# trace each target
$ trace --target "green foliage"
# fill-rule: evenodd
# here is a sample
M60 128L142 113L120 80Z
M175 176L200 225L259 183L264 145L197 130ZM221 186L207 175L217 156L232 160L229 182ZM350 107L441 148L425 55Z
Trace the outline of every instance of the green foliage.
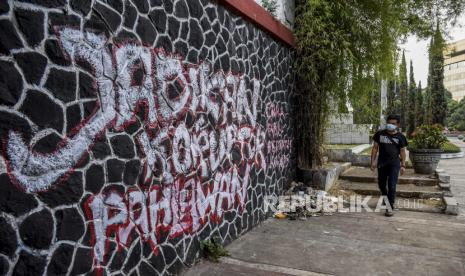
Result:
M351 99L355 97L358 99L355 101L351 101L354 117L354 123L359 124L374 124L378 125L380 116L380 92L381 82L379 78L375 75L368 75L366 76L358 76L358 78L354 78L352 85L352 89L349 91L348 96ZM361 94L360 91L365 91Z
M219 236L215 235L209 240L204 240L200 242L200 248L204 256L209 259L209 260L214 262L218 262L221 257L225 256L229 256L229 251L225 250L219 237Z
M428 80L428 101L427 122L431 124L440 124L444 125L446 123L447 107L446 91L443 83L444 77L444 60L443 51L446 46L438 25L431 41L429 52L429 62L430 64Z
M406 130L408 137L414 131L416 127L423 124L424 118L423 94L420 82L418 89L416 83L414 78L413 63L411 59L410 64L409 79L407 83L407 73L405 56L403 52L402 56L402 60L399 67L399 75L397 79L391 80L388 92L388 103L387 114L399 114L401 117L401 127Z
M399 82L398 78L394 78L394 79L389 81L390 85L388 88L388 105L387 109L386 114L400 114L401 112L400 90Z
M457 153L461 152L461 148L456 145L448 141L444 143L441 148L443 149L444 153Z
M460 101L460 102L450 99L448 105L448 111L449 109L447 120L447 126L451 129L455 129L461 131L465 131L465 98Z
M277 0L263 0L261 1L264 8L275 17L276 17L277 4Z
M400 66L399 71L400 93L400 101L401 105L400 108L401 124L401 128L405 131L407 127L408 119L407 120L408 98L408 89L407 72L407 68L405 56L405 52L403 50L402 55L402 57Z
M419 82L419 83L416 94L415 95L415 127L424 124L424 115L425 111L424 104L424 99L422 87L421 82Z
M396 80L389 80L388 84L387 97L387 104L386 113L389 114L398 114L398 111L396 105L395 106L396 100L396 91L398 87L397 82Z
M371 155L372 150L372 146L369 147L362 151L359 155Z
M435 124L437 125L423 125L417 128L413 134L412 132L412 137L409 148L414 149L441 149L441 146L448 140L443 133L441 125Z
M359 144L326 144L328 145L324 145L325 149L351 149L357 146L359 146Z
M322 153L323 133L329 114L335 110L330 108L330 103L344 101L348 98L356 112L365 112L364 108L359 108L372 102L374 88L381 79L394 79L397 55L397 43L408 34L415 33L421 38L430 37L435 21L453 20L463 11L465 0L346 0L342 1L326 0L296 0L296 20L294 29L296 40L296 56L295 69L297 76L297 130L298 159L300 167L313 167L321 165ZM371 114L377 114L376 110Z
M432 106L431 87L431 83L432 67L433 63L429 62L428 72L427 83L425 99L425 107L426 105L424 122L427 123L432 123ZM429 56L431 59L431 49L433 44L433 40L431 40L429 48Z
M421 91L418 91L416 85L414 78L413 67L413 63L411 59L410 64L410 75L409 80L408 101L408 108L406 109L407 119L407 131L408 137L414 131L416 127L415 115L416 108L415 110L416 102L416 94L419 93L421 94Z

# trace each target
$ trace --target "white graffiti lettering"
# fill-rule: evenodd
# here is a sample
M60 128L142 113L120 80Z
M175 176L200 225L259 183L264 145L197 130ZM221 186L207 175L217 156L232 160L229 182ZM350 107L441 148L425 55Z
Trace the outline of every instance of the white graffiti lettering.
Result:
M140 104L147 107L146 130L168 125L188 111L200 113L196 115L195 129L200 132L196 137L191 137L185 127L173 129L177 134L173 137L165 126L154 140L146 133L139 134L138 139L146 156L146 180L149 181L156 165L161 164L162 180L167 183L173 183L172 168L178 173L185 173L193 163L193 158L200 160L202 175L206 176L208 172L207 167L214 172L231 148L235 130L230 127L207 132L203 132L211 117L218 126L227 125L228 115L237 125L246 124L256 127L256 109L260 87L259 81L253 80L252 104L248 102L245 80L239 76L220 72L209 75L210 71L208 63L186 69L179 58L146 47L130 44L117 46L112 55L107 46L107 40L104 36L63 27L58 31L59 41L68 57L73 60L81 60L91 64L98 87L100 108L89 120L84 122L74 135L67 137L56 151L48 154L40 154L33 151L25 144L19 133L10 130L7 143L5 156L11 178L27 192L36 192L48 189L71 170L84 158L96 137L108 127L121 129L135 120L135 114ZM174 138L175 142L171 153L162 144L162 140ZM135 82L134 71L141 70L143 76L139 83ZM201 158L209 151L209 161ZM169 153L173 154L173 158L168 158ZM255 151L262 150L256 146Z
M71 29L63 29L60 34L61 43L67 54L73 59L81 59L86 61L92 65L94 70L94 74L100 94L100 110L85 124L80 128L77 134L72 137L68 138L64 146L49 154L44 155L30 151L29 147L24 143L20 135L14 131L10 131L8 139L7 150L7 162L10 175L24 188L26 192L35 192L49 188L51 184L75 166L79 162L83 155L91 145L95 137L110 124L115 117L116 113L115 106L115 94L112 81L114 74L114 70L111 60L111 54L105 46L106 42L105 38L92 33L85 33L85 35L78 31Z
M57 150L46 155L33 152L16 131L10 131L7 138L5 157L10 177L29 194L49 189L75 168L86 155L99 135L108 129L118 132L123 131L130 125L140 121L142 127L134 134L138 147L139 158L143 164L144 170L137 183L122 193L109 189L90 196L84 205L91 225L94 244L93 254L96 266L104 265L112 234L119 246L129 246L134 233L155 248L163 238L199 231L209 221L220 221L226 212L233 211L237 214L244 212L247 199L250 175L253 170L266 170L267 166L265 152L271 153L270 166L282 168L288 160L291 142L282 137L284 112L280 107L267 106L267 130L263 128L258 112L262 105L260 94L261 85L257 79L250 80L245 76L222 72L211 72L209 63L203 62L197 65L185 65L179 57L157 49L153 49L132 43L108 47L108 41L103 35L66 28L59 28L56 33L65 53L72 62L82 61L90 64L97 84L99 109L92 117L82 121L80 127L62 142ZM140 119L141 107L145 112Z
M129 238L132 232L136 231L141 238L149 242L155 247L158 243L161 234L173 237L185 233L194 233L199 230L209 217L213 220L219 220L225 211L235 209L239 211L243 210L246 200L248 177L250 170L250 164L247 164L242 177L237 167L233 167L222 173L216 174L211 185L201 183L197 178L191 178L185 181L178 179L171 185L163 186L154 186L151 190L144 192L137 190L128 191L126 197L114 191L108 193L92 196L85 204L93 224L93 233L95 241L94 250L94 257L97 265L103 264L105 260L106 248L110 235L115 232L118 243L128 246L130 242Z
M268 160L267 165L272 168L277 168L282 169L287 167L290 161L290 154L292 150L292 140L284 138L286 137L284 128L285 124L286 113L283 106L275 103L268 103L266 107L267 122L266 127L267 141L266 143Z

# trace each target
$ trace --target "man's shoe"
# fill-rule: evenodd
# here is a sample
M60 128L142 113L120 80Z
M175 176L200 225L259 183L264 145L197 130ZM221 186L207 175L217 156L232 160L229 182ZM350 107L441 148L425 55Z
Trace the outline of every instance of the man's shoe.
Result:
M389 210L386 210L385 215L387 217L392 217L394 215L393 211Z

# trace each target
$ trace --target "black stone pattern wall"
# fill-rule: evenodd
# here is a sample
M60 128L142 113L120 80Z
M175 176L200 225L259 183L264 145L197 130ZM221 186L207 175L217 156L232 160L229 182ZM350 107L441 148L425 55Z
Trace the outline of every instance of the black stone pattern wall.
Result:
M292 50L273 39L262 30L213 1L200 0L1 0L0 5L0 133L4 149L9 130L18 131L34 152L52 153L61 141L83 120L91 115L98 101L98 96L89 70L72 62L61 50L54 26L64 26L104 33L111 43L130 40L181 55L186 63L198 64L202 61L210 61L215 70L244 74L245 78L259 80L261 97L258 108L259 123L266 129L265 107L267 103L281 104L289 114L293 91L292 62ZM84 202L89 196L102 190L111 183L120 182L120 189L126 190L136 183L143 169L137 153L138 147L134 137L141 127L137 122L119 133L108 128L88 151L83 160L63 183L41 192L29 193L16 186L8 175L5 160L0 161L0 275L72 275L97 273L93 259L90 224L83 208ZM281 168L268 167L266 171L253 169L248 187L246 209L242 214L227 211L220 222L208 222L199 232L168 239L158 245L156 255L148 243L136 238L129 248L117 249L115 242L111 242L108 249L110 260L100 271L104 275L161 275L177 273L182 269L191 265L199 255L200 241L219 234L225 245L265 219L267 215L263 207L264 195L280 194L283 188L294 175L295 155L292 151L289 163ZM291 117L287 115L283 120L285 134L291 137L293 131Z

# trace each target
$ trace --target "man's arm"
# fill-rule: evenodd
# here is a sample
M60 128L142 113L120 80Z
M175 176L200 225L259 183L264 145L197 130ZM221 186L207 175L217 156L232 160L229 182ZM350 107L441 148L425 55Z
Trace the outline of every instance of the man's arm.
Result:
M403 148L400 149L400 159L401 163L400 174L403 175L405 171L406 154L406 150L404 146Z
M374 142L371 153L371 166L370 166L372 171L374 171L376 168L376 160L379 147L378 143L376 142Z

